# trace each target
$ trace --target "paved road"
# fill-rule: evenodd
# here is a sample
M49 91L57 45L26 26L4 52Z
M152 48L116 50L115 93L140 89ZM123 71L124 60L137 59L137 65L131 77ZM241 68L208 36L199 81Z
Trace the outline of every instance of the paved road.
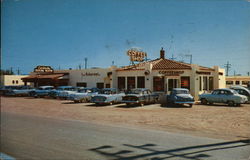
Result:
M250 145L249 141L228 141L206 138L196 137L180 134L142 129L128 128L113 126L99 125L91 123L79 121L64 120L54 119L9 113L1 113L1 151L18 159L48 159L52 160L59 159L72 160L70 159L84 160L127 159L131 160L144 159L160 160L165 159L174 159L178 160L185 159L210 159L229 160L248 159L250 152Z

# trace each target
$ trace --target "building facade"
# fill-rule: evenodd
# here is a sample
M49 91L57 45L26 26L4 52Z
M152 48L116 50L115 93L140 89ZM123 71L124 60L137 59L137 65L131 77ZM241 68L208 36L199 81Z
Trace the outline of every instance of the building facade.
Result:
M146 61L131 65L123 67L112 66L108 68L97 68L77 70L61 70L53 71L52 69L40 70L38 66L34 71L29 77L23 78L24 81L33 83L35 87L42 85L53 85L55 86L66 85L87 87L108 88L118 88L121 90L127 90L135 88L147 88L155 92L169 93L173 88L188 88L197 101L198 99L198 95L205 92L209 92L215 89L220 88L225 88L225 71L217 66L212 67L212 68L200 66L195 64L189 64L167 59L165 57L165 51L162 49L160 52L160 58L154 60Z
M247 87L250 87L250 76L226 76L226 87L229 88L231 86L235 85L239 85Z
M12 85L14 86L25 85L25 84L22 80L22 78L27 77L27 75L1 75L1 86L8 86ZM27 85L29 85L28 83Z

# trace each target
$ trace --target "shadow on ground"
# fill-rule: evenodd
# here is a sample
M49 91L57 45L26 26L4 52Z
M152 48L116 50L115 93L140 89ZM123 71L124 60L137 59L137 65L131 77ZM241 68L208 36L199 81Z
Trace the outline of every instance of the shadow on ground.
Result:
M213 156L208 153L208 152L212 151L221 150L225 150L233 148L241 147L250 145L250 139L245 139L247 140L232 141L219 143L200 145L184 147L165 150L161 150L157 149L159 145L153 144L135 145L127 144L123 144L122 147L126 147L130 149L126 150L119 150L116 152L113 151L118 149L113 146L107 145L105 145L95 148L89 149L89 150L109 158L123 160L147 159L156 160L160 160L172 158L191 159L203 159L208 158ZM135 152L139 150L141 152Z

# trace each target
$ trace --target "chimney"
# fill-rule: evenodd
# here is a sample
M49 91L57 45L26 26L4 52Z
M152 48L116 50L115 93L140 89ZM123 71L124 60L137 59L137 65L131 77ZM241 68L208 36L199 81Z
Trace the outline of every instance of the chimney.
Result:
M165 50L163 50L163 46L160 51L160 57L161 59L165 59Z

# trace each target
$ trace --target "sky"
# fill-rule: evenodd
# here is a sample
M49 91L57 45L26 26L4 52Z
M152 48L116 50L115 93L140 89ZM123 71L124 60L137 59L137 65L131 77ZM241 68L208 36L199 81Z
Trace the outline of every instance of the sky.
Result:
M161 46L166 51L165 56L168 58L174 58L178 61L190 62L190 57L184 55L192 54L192 63L208 67L217 66L223 68L228 61L231 65L229 72L230 75L237 74L247 75L250 70L250 0L2 0L2 14L1 47L2 69L8 69L12 68L15 73L20 69L21 74L27 74L32 71L38 65L47 65L51 66L55 69L76 69L79 65L84 66L84 58L88 59L87 64L88 68L95 67L107 68L113 64L118 66L125 66L130 64L129 58L126 54L127 50L134 47L139 48L148 54L148 58L152 60L160 57Z

